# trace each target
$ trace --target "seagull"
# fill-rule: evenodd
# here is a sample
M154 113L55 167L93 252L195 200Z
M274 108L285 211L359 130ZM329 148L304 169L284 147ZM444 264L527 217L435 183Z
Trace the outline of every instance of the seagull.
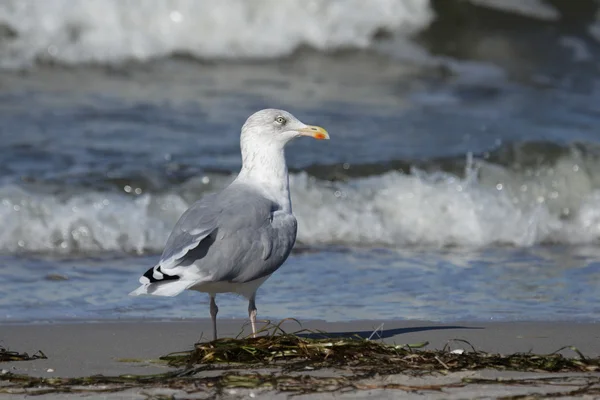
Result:
M204 196L185 211L176 224L168 239L159 262L140 277L141 286L129 295L175 296L187 289L208 293L210 297L210 312L213 328L213 339L217 340L217 328L216 319L218 308L215 299L218 293L235 293L243 296L249 301L248 310L254 338L256 334L256 310L255 299L257 290L287 259L295 242L297 230L297 222L292 212L288 174L284 150L287 143L296 138L306 136L321 140L329 139L328 131L318 126L306 125L285 110L265 109L255 113L248 118L242 127L240 140L242 167L236 179L222 191Z

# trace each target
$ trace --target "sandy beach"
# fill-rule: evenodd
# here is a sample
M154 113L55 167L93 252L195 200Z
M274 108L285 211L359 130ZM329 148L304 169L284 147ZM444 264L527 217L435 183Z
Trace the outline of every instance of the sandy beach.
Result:
M140 321L33 325L4 325L0 327L0 342L6 349L32 354L41 349L48 359L2 363L3 374L12 373L46 378L89 376L93 375L116 376L126 374L142 375L164 373L174 368L151 361L171 352L190 350L195 342L210 335L210 320L150 322ZM451 349L471 350L462 340L468 341L478 350L494 353L510 354L520 352L547 354L566 346L574 346L587 357L598 357L600 353L600 332L597 324L587 323L537 322L481 323L460 322L445 324L423 321L363 321L336 323L317 321L302 321L302 328L314 331L327 331L331 337L344 337L356 335L363 337L379 337L387 343L406 344L429 342L425 349L441 349L448 345ZM377 384L367 382L363 383L364 390L336 393L337 397L358 398L367 397L390 398L400 395L418 397L427 392L429 398L470 398L483 395L489 397L571 391L580 386L585 387L600 379L598 373L570 374L541 374L489 371L466 371L447 374L434 374L426 378L399 375L376 378ZM92 394L101 398L144 398L149 391L140 387L114 393ZM245 320L219 320L220 336L238 336ZM465 379L523 379L529 382L517 385L481 384L464 386ZM258 393L275 398L286 398L288 394L266 389L257 391L241 390L219 394L223 396L252 396ZM285 321L281 327L289 333L300 329L294 321ZM336 370L320 370L319 376L344 373ZM164 392L179 399L186 391L169 391ZM69 396L89 398L90 393L70 393ZM566 349L562 353L571 357L578 357L574 350ZM206 397L212 393L203 391L193 394L199 398ZM67 398L62 394L46 394L52 398ZM432 385L449 386L431 391ZM0 395L18 398L24 394ZM159 394L160 390L152 388L150 393ZM394 381L396 389L389 388ZM384 383L389 386L377 388Z

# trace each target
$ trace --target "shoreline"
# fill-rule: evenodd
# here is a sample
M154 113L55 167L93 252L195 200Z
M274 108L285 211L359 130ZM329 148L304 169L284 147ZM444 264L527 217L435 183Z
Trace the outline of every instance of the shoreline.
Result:
M61 323L37 325L12 324L0 325L0 344L9 350L32 354L40 350L48 356L48 360L23 361L8 363L1 363L0 368L14 367L20 373L42 376L49 376L45 371L49 368L54 369L52 376L68 377L98 374L140 373L140 366L131 366L114 360L121 359L156 359L169 353L190 350L196 342L207 341L212 337L210 319L195 319L183 321L135 321L80 323ZM280 327L289 334L302 330L327 332L328 337L347 337L358 336L393 344L430 343L423 349L462 348L470 347L464 341L468 342L478 351L503 354L522 353L549 354L567 346L574 346L587 357L600 357L600 323L540 322L471 322L439 323L428 321L362 321L344 322L302 321L302 327L292 320L285 320ZM242 337L250 333L247 321L242 319L220 319L218 323L219 337ZM574 357L578 355L573 351L565 348L564 355ZM164 367L146 366L142 370L155 371Z
M37 325L0 325L0 344L11 351L26 352L31 355L40 350L49 358L43 359L0 363L0 369L11 373L43 378L69 378L98 375L109 376L163 374L177 369L155 361L168 353L191 350L203 335L205 341L211 337L210 319L181 321L121 321L85 323L61 323ZM315 332L324 330L329 338L358 336L380 340L390 344L412 344L430 342L422 350L458 349L471 350L469 344L479 351L504 354L522 353L549 354L567 346L573 346L585 356L591 358L600 357L600 323L539 322L471 322L437 323L429 321L372 321L344 322L302 321L302 328ZM423 380L420 385L424 387L426 382L453 382L454 387L468 379L531 379L540 375L525 372L482 370L449 373ZM244 319L221 319L218 323L220 337L235 337L245 325L244 335L249 333L249 328ZM385 382L396 380L413 382L417 378L402 374L378 377L377 396L387 396L388 386L380 386ZM589 379L600 379L597 371L585 374L542 374L561 380L576 377L589 386ZM297 323L287 319L280 325L288 334L300 330ZM542 381L537 378L535 385L514 385L504 388L512 393L513 388L521 390L538 388ZM140 390L147 394L149 388L127 388L127 397L142 396ZM48 394L49 398L80 398L90 394L83 392L66 397L61 394ZM567 357L579 357L573 349L565 348L560 352ZM262 388L259 392L278 399L278 392ZM321 374L341 374L337 368L317 371ZM256 373L258 366L249 366L241 372ZM118 398L126 392L118 391L106 398ZM553 390L564 389L561 385L552 384ZM470 397L463 387L460 396ZM494 391L503 385L494 384ZM383 330L376 330L383 324ZM0 380L0 390L4 381Z

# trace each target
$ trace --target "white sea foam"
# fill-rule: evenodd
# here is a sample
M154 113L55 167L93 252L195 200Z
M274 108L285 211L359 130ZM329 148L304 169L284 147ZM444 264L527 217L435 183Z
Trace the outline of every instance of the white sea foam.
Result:
M0 5L0 68L20 68L29 66L39 60L75 65L83 63L111 64L131 60L141 61L181 53L202 59L223 58L272 58L288 55L302 45L325 51L343 48L365 48L371 45L375 33L381 30L394 33L392 54L418 62L423 57L424 50L407 39L412 35L426 28L435 17L430 0L197 0L88 0L84 1L62 0L3 0ZM469 0L475 4L538 18L554 20L560 17L555 9L539 0Z
M89 251L117 251L142 252L146 250L155 251L162 246L175 221L188 206L179 195L144 195L136 197L114 194L91 192L69 196L33 193L16 186L7 186L0 189L0 218L3 228L0 232L0 252L34 252L67 253Z
M428 0L251 0L89 0L83 1L61 0L5 0L0 5L0 23L12 33L0 47L0 65L7 67L20 67L33 63L36 59L53 60L69 64L93 62L108 63L132 59L143 60L183 52L200 58L279 57L290 53L303 44L321 50L341 48L363 48L369 45L375 32L380 29L408 35L428 25L434 16Z
M583 244L600 240L600 189L576 157L564 156L551 167L519 172L481 162L470 168L465 179L446 173L427 173L415 170L409 175L393 171L382 175L342 182L325 182L303 174L292 175L291 182L294 211L299 223L298 241L311 245L338 244L366 246L403 246L407 245L442 246L450 245L475 247L499 244L507 244L519 247L545 243ZM0 187L0 252L34 252L67 253L93 251L159 252L177 218L189 205L188 199L201 196L202 187L189 182L175 192L164 194L145 194L135 197L123 194L93 192L65 195L36 193L16 186ZM227 184L231 178L222 178L211 187L215 190Z
M506 244L521 247L547 242L572 243L587 243L598 239L600 231L600 192L591 190L587 177L569 180L565 176L558 179L564 186L555 188L556 179L546 181L515 176L494 184L496 177L488 177L486 184L473 178L460 179L453 175L443 173L429 174L416 171L410 175L394 172L332 187L304 176L294 177L295 212L299 222L299 240L310 244L329 243L346 243L367 246L381 244L391 246L417 245L436 246L451 245L477 247L498 244ZM575 187L579 192L570 192Z

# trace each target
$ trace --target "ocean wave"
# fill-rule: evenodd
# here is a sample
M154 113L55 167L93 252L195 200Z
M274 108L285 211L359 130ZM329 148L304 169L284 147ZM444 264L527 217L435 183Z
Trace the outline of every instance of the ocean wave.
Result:
M392 172L339 184L328 184L307 178L295 177L295 210L299 224L299 240L311 244L324 244L333 243L366 246L380 245L389 246L403 246L412 245L441 247L448 246L482 247L492 245L509 245L524 247L545 243L584 244L598 240L600 232L600 192L594 186L591 178L574 159L565 159L550 167L535 171L516 171L480 160L469 167L465 177L443 172L428 173L414 168L411 174Z
M143 62L148 60L180 54L199 59L218 59L273 58L285 56L304 46L321 51L368 48L380 37L394 36L393 48L378 47L397 57L399 53L417 63L425 56L423 50L408 39L427 28L435 18L444 18L429 0L285 0L254 0L250 2L241 0L91 0L74 2L70 0L5 0L0 3L0 68L26 68L38 63L58 63L64 65L97 64L103 65L134 61ZM556 20L561 16L558 10L540 0L469 0L474 5L539 19Z
M600 182L594 173L599 167L597 153L571 145L541 162L534 152L528 153L524 147L521 155L511 152L511 163L502 165L506 150L484 159L468 157L462 172L416 169L404 172L393 170L370 176L329 180L320 179L305 172L292 174L290 181L295 215L299 224L298 241L306 245L391 246L455 246L478 247L493 245L508 245L523 247L544 243L587 244L600 240ZM137 252L160 252L174 223L192 201L211 191L224 187L234 177L219 176L194 178L160 193L145 192L140 194L86 189L41 190L33 186L6 185L0 188L0 253L37 253L66 254L114 251Z
M199 58L270 58L288 55L302 45L321 50L332 50L342 48L365 48L370 44L377 32L383 31L409 35L428 25L434 16L428 0L288 0L284 1L264 0L245 1L241 0L93 0L74 2L70 0L5 0L0 4L1 66L19 68L40 61L51 61L66 64L97 63L112 63L133 60L143 61L179 53Z

